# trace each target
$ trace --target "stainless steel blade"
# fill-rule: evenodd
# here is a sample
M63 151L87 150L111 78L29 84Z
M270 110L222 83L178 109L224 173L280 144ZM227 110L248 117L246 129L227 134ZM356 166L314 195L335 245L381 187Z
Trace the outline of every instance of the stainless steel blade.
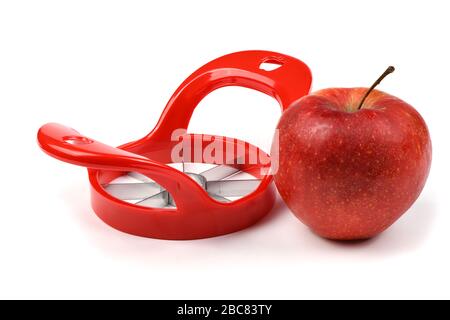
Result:
M104 186L105 190L110 194L115 197L122 200L137 200L147 198L152 196L161 192L161 187L154 182L140 183L114 183Z
M199 174L198 174L187 172L184 173L189 176L192 179L204 189L206 189L206 185L207 181L206 181L205 177Z
M232 201L226 198L216 194L208 193L209 196L214 199L221 202L230 202Z
M261 181L257 179L247 179L245 180L227 180L211 181L207 181L206 189L209 193L224 197L231 197L244 196L252 192L257 189Z
M194 173L198 174L200 172L205 170L202 170L202 166L197 163L185 162L183 162L180 170L185 173Z
M238 173L240 170L231 166L225 165L219 165L217 166L200 173L207 181L212 181L221 180L231 176L232 175Z
M257 179L236 179L241 171L239 169L226 165L218 165L199 174L189 172L191 168L195 169L195 164L191 164L181 163L180 169L200 185L214 199L221 202L232 202L225 197L242 197L252 192L257 189L261 181ZM133 178L133 182L122 182L112 183L104 186L105 190L113 196L119 199L129 201L137 201L133 204L144 206L159 208L174 208L176 205L171 195L158 184L147 176L137 172L128 172L127 176ZM222 180L233 176L232 180Z
M153 180L146 176L140 173L136 172L128 172L128 176L143 182L154 182Z
M169 193L166 191L162 191L150 197L144 199L135 203L137 205L159 208L170 207L169 200Z

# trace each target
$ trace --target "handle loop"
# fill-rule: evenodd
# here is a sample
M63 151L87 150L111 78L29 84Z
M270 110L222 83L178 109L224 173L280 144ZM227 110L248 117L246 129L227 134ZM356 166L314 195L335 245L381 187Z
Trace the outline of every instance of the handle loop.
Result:
M208 63L196 71L184 81L174 93L165 108L155 128L146 138L160 140L169 140L173 131L177 129L187 129L194 109L205 96L216 89L227 86L242 86L262 92L275 98L280 104L282 111L286 109L295 101L309 93L312 77L309 68L300 60L283 54L267 51L242 51L221 57ZM267 71L260 68L262 63L272 63L281 65L276 70Z

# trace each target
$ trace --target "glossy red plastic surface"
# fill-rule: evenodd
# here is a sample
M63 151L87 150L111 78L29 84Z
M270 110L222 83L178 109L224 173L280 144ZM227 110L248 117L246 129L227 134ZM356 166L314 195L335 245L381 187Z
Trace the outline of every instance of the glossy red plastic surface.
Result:
M243 86L263 92L277 99L283 111L293 102L309 92L311 81L311 73L304 63L296 59L279 53L264 51L245 51L226 55L211 62L200 68L181 84L169 101L158 123L152 132L140 140L115 148L85 137L73 129L54 123L44 125L38 132L38 141L41 148L50 155L60 160L88 168L91 187L92 206L97 215L105 222L118 230L140 236L167 239L195 239L215 236L237 231L252 225L270 211L276 197L271 175L262 175L260 170L271 166L267 163L241 164L239 168L263 180L256 191L238 200L227 203L219 202L213 199L193 180L188 176L165 164L171 162L171 152L177 141L172 141L171 137L174 130L182 128L187 129L192 113L199 102L210 92L223 86ZM151 178L168 190L173 197L177 205L174 209L144 207L127 203L109 195L102 186L123 174L131 171L137 171ZM225 145L243 143L237 140L193 134L185 134L184 139L194 148L206 148L212 138L221 142L225 150L229 150ZM278 69L266 71L259 68L262 62L276 63L281 65ZM245 142L245 151L246 157L257 148ZM184 162L200 161L185 154ZM216 164L226 163L227 155L225 151L223 159L216 161Z

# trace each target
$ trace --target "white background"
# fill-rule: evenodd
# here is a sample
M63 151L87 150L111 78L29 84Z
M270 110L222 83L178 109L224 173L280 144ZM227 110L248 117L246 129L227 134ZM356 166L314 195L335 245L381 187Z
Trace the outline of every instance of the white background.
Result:
M0 298L361 298L450 298L450 219L448 191L450 153L448 148L449 126L448 86L450 73L448 32L450 26L448 1L228 1L0 1L0 127L2 176L0 222ZM60 122L104 143L117 145L140 138L152 129L171 94L184 78L201 65L224 54L247 49L263 49L281 52L300 58L312 68L313 90L335 86L369 86L388 65L394 64L398 70L383 82L379 88L408 101L422 114L429 126L434 148L432 170L423 193L406 215L381 236L367 242L348 244L326 241L314 235L294 217L280 201L270 215L258 224L242 232L206 240L178 242L139 238L113 230L98 219L90 207L86 169L56 161L39 151L35 136L39 126L47 122ZM202 101L194 115L191 131L222 134L251 141L267 149L280 112L276 102L263 94L240 88L225 88L215 92Z

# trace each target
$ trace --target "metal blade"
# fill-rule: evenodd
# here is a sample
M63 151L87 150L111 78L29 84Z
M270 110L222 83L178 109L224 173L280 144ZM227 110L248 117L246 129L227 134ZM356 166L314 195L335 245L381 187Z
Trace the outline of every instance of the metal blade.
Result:
M168 207L170 206L169 201L169 193L166 191L162 191L150 197L144 199L135 203L135 205L138 205L152 207L161 208Z
M209 196L214 199L221 202L231 202L231 200L227 199L227 198L219 196L219 195L211 193L208 193Z
M184 162L183 161L181 171L185 173L191 173L198 174L200 170L201 171L205 171L200 169L202 169L202 168L198 163Z
M226 197L242 197L252 192L257 189L261 181L257 179L239 179L240 173L244 173L237 168L226 165L218 165L199 174L189 172L192 171L198 171L198 164L192 163L181 163L179 164L170 164L171 166L180 165L179 171L182 171L199 184L201 187L207 191L209 196L218 201L223 202L232 202ZM137 205L159 208L174 208L176 205L171 195L158 184L147 176L137 172L130 172L125 175L129 179L120 180L116 183L111 183L103 186L108 193L117 198L122 200L129 201ZM223 180L231 177L231 180Z
M114 183L104 186L105 190L111 195L119 199L124 200L137 200L147 198L161 192L161 187L154 182L149 182L145 183Z
M240 171L239 169L226 165L219 165L217 166L200 173L207 181L212 181L221 180L226 178Z
M140 173L136 172L128 172L128 176L136 179L143 182L154 182L153 180L146 176Z
M225 197L229 197L244 196L252 192L257 189L261 181L257 179L248 179L246 180L228 180L212 181L208 181L206 185L206 190L210 193L220 196Z

